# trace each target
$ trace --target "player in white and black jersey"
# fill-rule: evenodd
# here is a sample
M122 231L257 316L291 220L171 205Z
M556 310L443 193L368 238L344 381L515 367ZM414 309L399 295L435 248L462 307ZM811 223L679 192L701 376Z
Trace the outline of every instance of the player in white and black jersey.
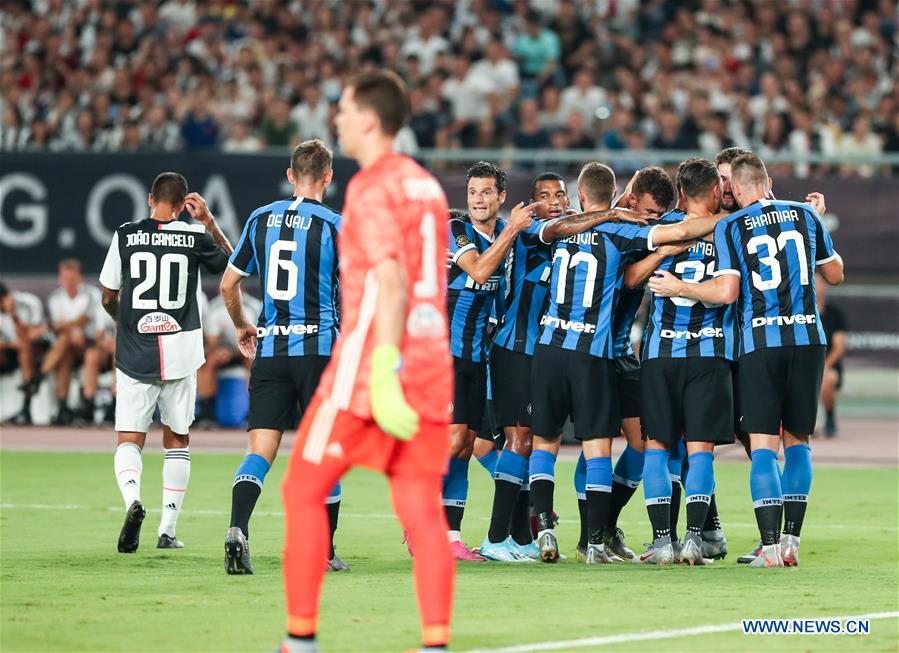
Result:
M204 358L199 301L200 266L216 275L225 269L232 247L213 219L204 199L197 193L187 194L187 181L178 173L166 172L155 178L149 198L150 218L122 225L116 230L100 276L104 308L118 323L116 342L116 380L118 396L116 418L118 441L114 464L117 481L125 503L126 519L119 537L118 551L129 553L138 549L140 528L146 512L140 500L141 453L157 404L163 426L164 451L162 516L158 532L157 548L180 548L184 546L175 536L175 526L189 478L190 466L188 429L193 421L196 392L196 370L203 364ZM177 220L184 208L202 224L191 224Z

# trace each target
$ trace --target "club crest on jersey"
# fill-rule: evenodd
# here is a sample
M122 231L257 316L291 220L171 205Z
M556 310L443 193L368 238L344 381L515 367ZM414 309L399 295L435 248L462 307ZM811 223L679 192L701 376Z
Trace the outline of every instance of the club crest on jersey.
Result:
M455 242L457 247L461 248L471 243L471 241L468 236L463 234L456 237Z
M164 334L180 332L182 328L175 318L166 313L160 312L153 312L145 315L138 321L137 330L139 333L150 334Z
M427 303L423 303L416 306L411 310L407 319L406 326L407 333L412 337L425 338L434 338L444 336L447 330L444 316L441 313L434 305Z

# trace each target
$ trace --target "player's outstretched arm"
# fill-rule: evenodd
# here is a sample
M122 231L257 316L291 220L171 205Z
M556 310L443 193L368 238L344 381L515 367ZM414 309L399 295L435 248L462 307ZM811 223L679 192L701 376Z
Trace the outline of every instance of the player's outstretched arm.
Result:
M739 277L732 274L724 274L713 279L699 283L686 283L666 270L656 270L654 276L649 279L648 286L651 291L657 295L664 297L680 297L692 299L710 304L733 304L739 296Z
M659 225L652 231L652 243L655 247L666 244L670 244L680 241L694 240L710 234L714 230L717 222L730 214L721 213L713 216L690 219L667 225Z
M256 350L256 328L247 321L244 311L240 285L244 277L229 266L225 271L220 286L220 291L227 310L235 327L237 334L238 347L244 357L248 359L254 359Z
M400 345L403 334L407 303L406 276L399 262L391 257L379 262L374 270L378 283L378 294L375 318L375 346L372 352L370 390L373 417L382 430L389 435L401 440L410 440L418 430L419 416L406 401L398 374L402 364Z
M626 222L644 225L648 224L646 217L639 213L628 209L618 208L613 208L605 210L590 211L575 215L562 217L545 222L541 228L540 237L543 242L548 243L581 233L595 226L608 222Z
M626 267L623 282L626 288L639 288L643 286L652 274L663 261L670 256L675 256L685 251L691 247L694 241L688 241L684 242L661 246L644 258L630 264Z
M523 230L531 226L532 220L532 212L539 203L534 203L527 205L520 203L512 209L508 223L505 228L487 250L480 254L473 249L461 255L455 263L478 284L486 283L496 271L514 242L517 235Z
M199 193L191 192L185 198L185 207L190 215L204 226L212 237L220 249L229 257L233 252L233 248L226 236L221 230L210 211L206 201Z

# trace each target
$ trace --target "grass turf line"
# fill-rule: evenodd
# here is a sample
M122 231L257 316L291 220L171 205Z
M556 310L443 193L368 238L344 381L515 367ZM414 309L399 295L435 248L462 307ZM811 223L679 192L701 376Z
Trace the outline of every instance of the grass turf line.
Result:
M0 502L7 506L78 505L78 509L3 508L0 512L0 650L7 651L270 651L283 633L283 599L280 570L281 518L261 515L251 522L255 577L227 577L221 565L233 473L242 456L194 453L190 486L177 532L188 548L175 552L154 549L161 496L161 454L145 454L142 494L148 513L138 554L122 556L114 548L123 515L108 508L120 504L109 454L1 452L0 457ZM750 570L734 562L756 539L748 493L748 467L739 463L718 466L718 502L731 548L728 559L703 569L621 566L590 568L572 562L576 533L576 505L570 480L574 464L563 462L557 468L557 508L564 518L559 541L571 559L563 564L517 566L486 564L460 566L454 610L453 649L461 650L731 622L746 618L842 615L897 610L897 469L817 468L798 570ZM351 513L387 513L390 505L386 481L361 470L344 480L344 510L337 539L340 555L354 568L350 574L326 577L319 639L323 650L401 650L418 644L418 621L411 580L411 564L400 541L400 528L390 520L356 518ZM873 621L870 636L747 636L730 632L653 642L656 651L764 651L895 650L897 620ZM463 532L471 546L481 542L493 492L486 473L474 462L470 469L471 497ZM639 490L621 518L633 549L650 537ZM261 514L281 511L279 481L285 465L279 460L270 474L257 509ZM608 645L600 650L645 651L646 641ZM865 529L828 529L828 523Z

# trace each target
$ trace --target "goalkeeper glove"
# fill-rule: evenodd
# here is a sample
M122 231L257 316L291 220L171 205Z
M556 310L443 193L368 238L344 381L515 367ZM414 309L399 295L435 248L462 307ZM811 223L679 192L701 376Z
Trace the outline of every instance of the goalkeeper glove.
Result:
M377 345L373 350L370 383L372 414L379 427L387 434L397 439L405 441L410 440L418 430L419 416L405 399L398 374L401 364L400 350L395 345Z

